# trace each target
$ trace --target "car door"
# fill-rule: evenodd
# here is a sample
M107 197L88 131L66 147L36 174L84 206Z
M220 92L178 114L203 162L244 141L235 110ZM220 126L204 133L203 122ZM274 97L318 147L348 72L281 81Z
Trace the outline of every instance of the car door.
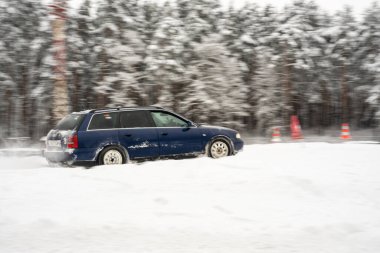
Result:
M194 153L201 153L202 151L201 138L199 129L195 126L189 125L189 121L186 120L174 114L168 112L162 111L151 111L151 115L154 122L157 128L158 135L159 141L160 152L160 156L169 156L185 154Z
M155 127L154 123L148 111L144 110L132 111L120 111L120 118L119 143L126 148L131 159L140 158L153 158L159 156L159 148L157 131Z

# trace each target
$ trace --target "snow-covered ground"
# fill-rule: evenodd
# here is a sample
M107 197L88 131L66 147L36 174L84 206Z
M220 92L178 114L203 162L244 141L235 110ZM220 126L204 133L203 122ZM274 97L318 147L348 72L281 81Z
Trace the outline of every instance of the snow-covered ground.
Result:
M216 160L204 158L159 161L88 169L78 168L50 168L41 157L0 157L0 252L8 253L59 252L132 252L171 252L175 253L190 252L213 252L340 253L380 253L380 145L351 143L341 144L313 143L273 144L249 145L237 156Z

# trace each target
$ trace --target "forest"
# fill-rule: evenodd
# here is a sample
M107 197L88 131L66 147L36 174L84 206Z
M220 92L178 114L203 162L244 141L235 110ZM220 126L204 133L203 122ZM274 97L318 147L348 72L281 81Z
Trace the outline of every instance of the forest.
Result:
M289 126L291 115L297 115L303 128L318 131L348 123L355 129L375 128L380 126L380 5L374 2L358 18L348 6L335 13L329 13L312 1L293 1L283 8L278 8L250 3L241 8L222 8L218 0L178 0L159 5L153 1L123 0L99 0L95 6L91 0L85 0L79 8L68 8L65 27L66 33L66 76L68 87L69 111L73 111L114 106L137 106L158 105L177 112L194 121L232 127L248 133L267 134L272 127L279 126L285 129ZM54 71L55 67L50 8L39 0L0 1L0 138L27 136L37 140L45 135L56 123L52 115L53 104Z

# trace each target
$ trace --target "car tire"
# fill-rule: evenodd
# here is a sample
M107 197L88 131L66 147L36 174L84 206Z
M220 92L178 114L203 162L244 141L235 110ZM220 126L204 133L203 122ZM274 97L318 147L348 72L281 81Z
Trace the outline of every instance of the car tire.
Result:
M208 146L208 156L215 159L218 158L229 156L231 153L231 149L229 144L223 139L217 139L213 141Z
M121 149L117 147L111 146L112 147L107 147L101 151L101 152L99 156L98 163L100 165L114 165L125 164L126 162L125 154Z

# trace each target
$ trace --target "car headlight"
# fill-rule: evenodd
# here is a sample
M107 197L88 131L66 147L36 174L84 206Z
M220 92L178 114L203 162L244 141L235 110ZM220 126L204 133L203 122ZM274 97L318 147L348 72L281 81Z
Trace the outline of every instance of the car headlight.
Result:
M240 132L239 134L237 131L236 136L237 139L241 139L241 137Z

